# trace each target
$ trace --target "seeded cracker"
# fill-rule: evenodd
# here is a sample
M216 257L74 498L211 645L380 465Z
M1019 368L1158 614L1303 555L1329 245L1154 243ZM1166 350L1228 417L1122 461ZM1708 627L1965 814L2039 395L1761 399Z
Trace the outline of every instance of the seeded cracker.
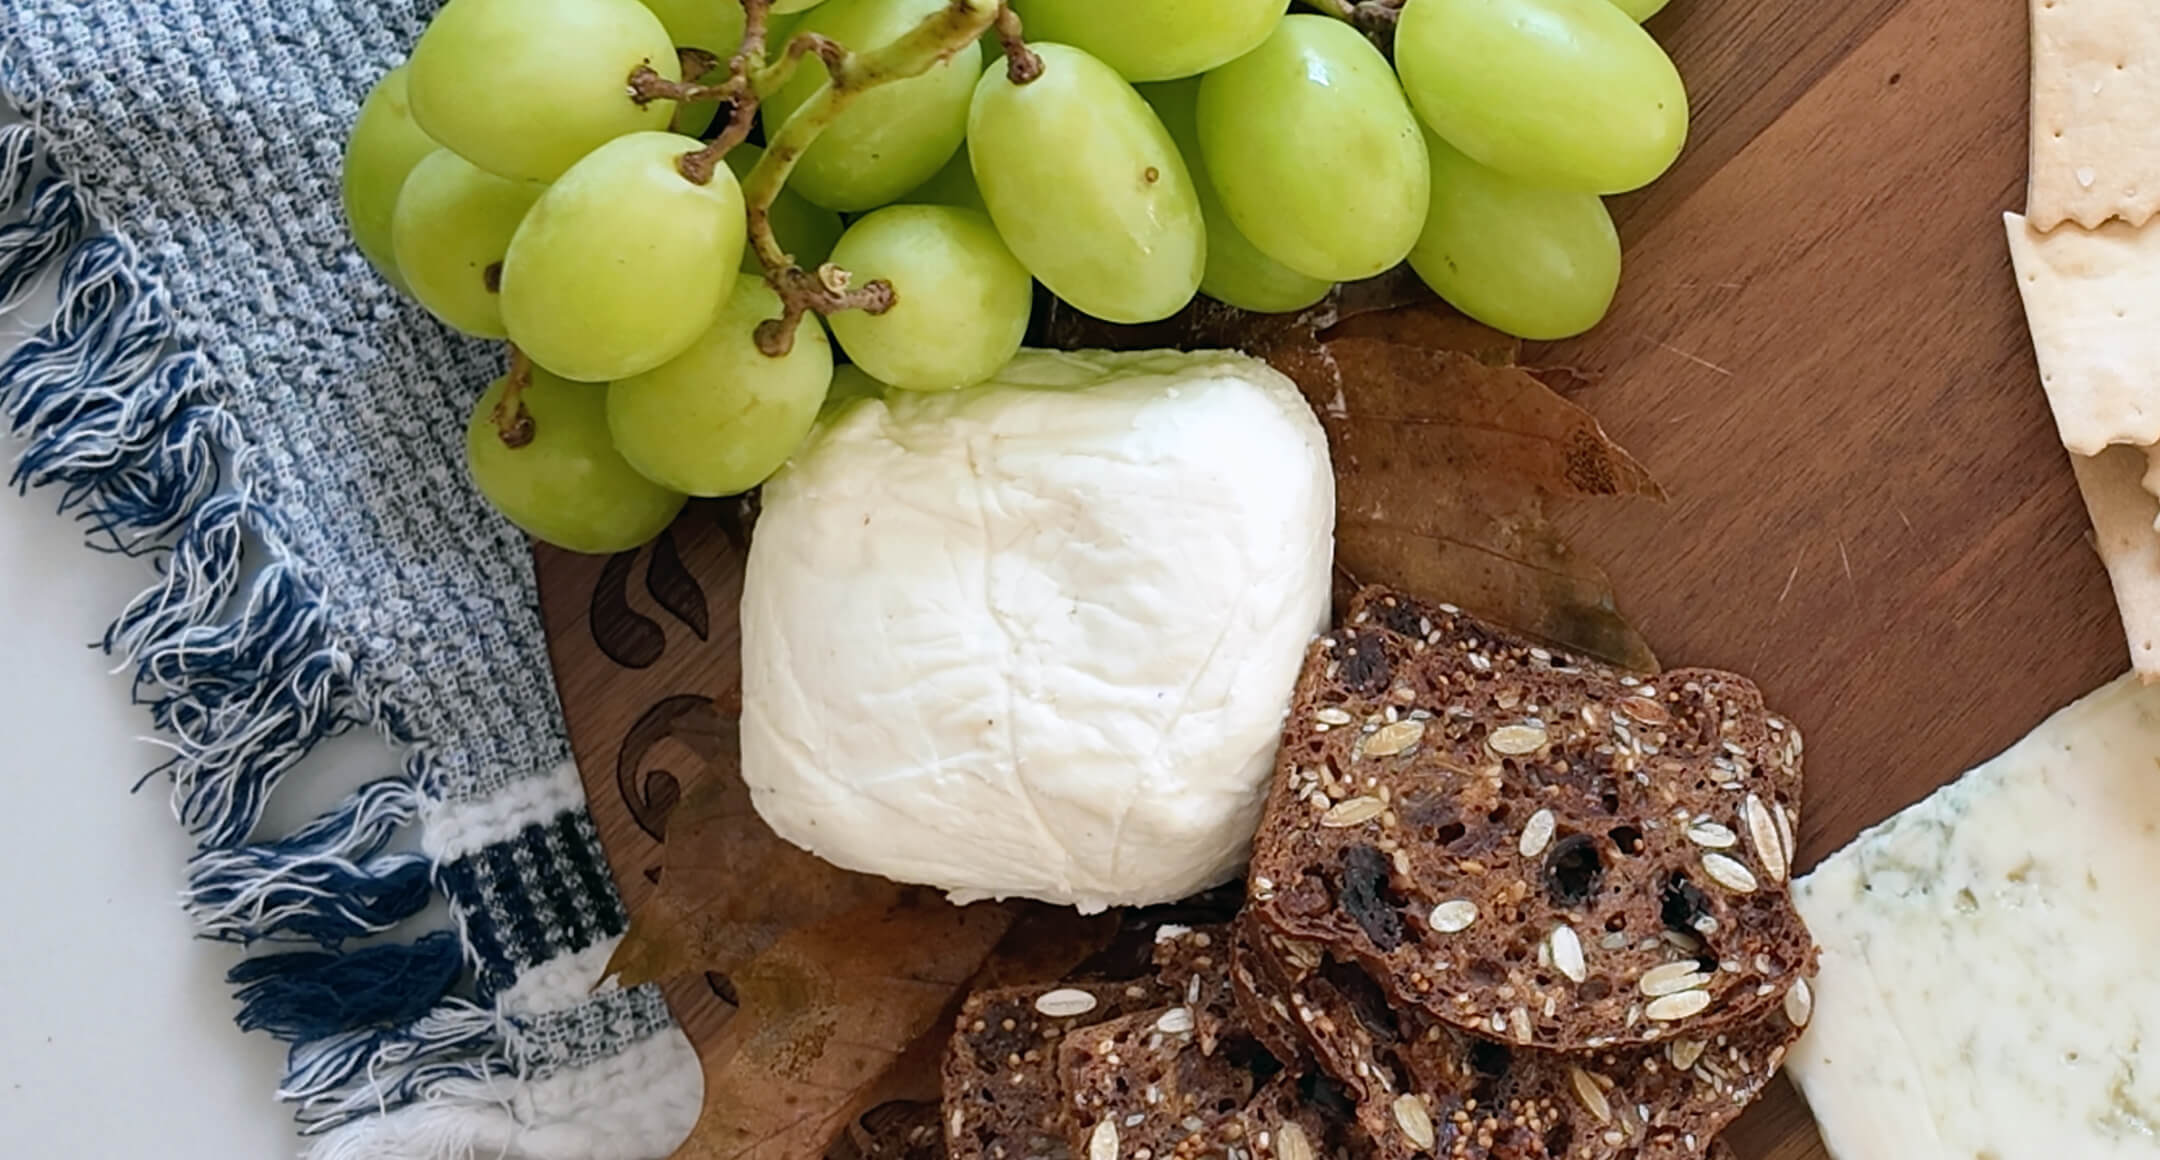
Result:
M1463 1033L1416 1010L1396 1011L1373 979L1357 967L1327 960L1305 975L1283 962L1298 953L1273 934L1241 930L1240 953L1272 961L1294 980L1289 989L1300 1025L1325 1069L1342 1079L1358 1108L1358 1122L1378 1141L1377 1154L1399 1160L1422 1155L1438 1160L1693 1160L1706 1154L1715 1136L1761 1093L1800 1030L1778 1012L1750 1028L1667 1043L1569 1054L1503 1045Z
M2160 23L2145 0L2031 0L2032 46L2029 213L2037 229L2050 232L2066 221L2091 228L2113 217L2141 226L2160 208L2160 121L2152 112L2160 103Z
M934 1103L894 1102L880 1106L860 1117L850 1133L855 1143L857 1160L942 1160L946 1157L941 1130L940 1106Z
M1457 1028L1513 1044L1569 1049L1652 1042L1739 1026L1775 1009L1794 979L1813 970L1813 947L1786 890L1799 800L1801 740L1790 724L1767 713L1754 686L1730 674L1688 669L1641 681L1513 637L1442 606L1420 607L1375 590L1353 604L1348 627L1315 643L1299 682L1253 862L1249 912L1274 930L1370 970L1397 1006L1418 1006Z
M1181 998L1180 1006L1191 1015L1198 1044L1204 1052L1213 1053L1226 1033L1242 1033L1243 1020L1235 1008L1230 975L1230 929L1227 925L1192 928L1167 924L1157 930L1153 956L1158 978L1166 993Z
M1130 1015L1068 1034L1059 1047L1059 1069L1068 1102L1069 1122L1075 1126L1075 1154L1103 1160L1147 1154L1152 1157L1221 1152L1216 1146L1241 1140L1247 1129L1239 1115L1257 1087L1248 1052L1239 1059L1235 1042L1207 1052L1199 1043L1193 1010L1180 1005Z
M1260 953L1249 943L1255 923L1241 921L1236 925L1231 962L1233 996L1239 1018L1265 1048L1278 1060L1296 1068L1312 1062L1313 1052L1289 1003L1293 980L1276 958ZM1319 952L1317 944L1295 944L1317 964ZM1284 939L1277 942L1286 944L1292 941Z
M1111 983L1073 983L984 991L969 997L959 1017L943 1075L943 1108L946 1150L953 1160L1066 1160L1069 1131L1057 1073L1057 1046L1068 1032L1136 1011L1160 1007L1170 996L1153 979Z

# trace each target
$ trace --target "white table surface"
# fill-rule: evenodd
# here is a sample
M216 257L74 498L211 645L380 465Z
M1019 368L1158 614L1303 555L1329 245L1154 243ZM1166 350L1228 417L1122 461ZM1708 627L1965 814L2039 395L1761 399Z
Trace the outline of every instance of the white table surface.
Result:
M53 514L55 495L0 492L0 873L0 1160L270 1160L300 1151L287 1107L274 1101L284 1046L266 1035L240 1033L223 973L240 955L234 947L197 940L176 900L192 845L172 817L164 781L129 790L162 752L140 740L151 728L112 660L87 645L152 576L149 561L87 551L75 523ZM323 747L274 798L266 827L282 831L334 801L355 784L394 769L387 747L370 735L354 735ZM10 472L20 446L0 433L0 481ZM12 347L26 327L0 318L0 353Z

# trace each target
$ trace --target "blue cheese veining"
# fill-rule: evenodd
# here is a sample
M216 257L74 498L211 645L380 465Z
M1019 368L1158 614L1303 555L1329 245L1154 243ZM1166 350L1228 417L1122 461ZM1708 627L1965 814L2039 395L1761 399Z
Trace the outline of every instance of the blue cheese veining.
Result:
M1788 1059L1836 1160L2103 1160L2160 1155L2160 693L2126 676L2064 709L2012 748L1864 835L1796 884L1796 899L1822 950L1812 1023Z

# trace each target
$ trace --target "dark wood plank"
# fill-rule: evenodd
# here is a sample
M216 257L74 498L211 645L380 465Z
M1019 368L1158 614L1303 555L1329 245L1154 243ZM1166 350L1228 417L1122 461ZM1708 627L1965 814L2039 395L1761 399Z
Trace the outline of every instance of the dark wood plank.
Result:
M633 910L651 894L659 872L666 813L682 786L702 768L702 760L664 730L668 709L683 703L727 697L735 691L739 670L740 552L722 520L725 505L693 505L659 543L612 560L581 556L538 545L535 553L543 619L570 737L598 830L619 890ZM696 1044L711 1043L734 1009L720 989L701 978L668 983L669 1004Z
M1597 333L1545 353L1603 377L1584 399L1673 491L1668 509L1570 513L1579 546L1607 562L1624 604L1669 663L1722 665L1748 672L1808 731L1809 803L1801 837L1803 867L2018 738L2049 712L2122 670L2127 660L2104 575L2085 542L2086 520L2039 387L2004 247L2000 213L2023 204L2026 42L2023 4L1910 0L1686 196L1638 216L1619 308ZM1819 1160L1825 1154L1798 1094L1782 1083L1731 1134L1743 1160Z
M1584 399L1674 493L1670 506L1571 512L1580 546L1608 564L1626 608L1669 661L1730 666L1754 675L1809 731L1811 806L1803 843L1806 862L2020 736L2049 711L2124 668L2125 652L2064 453L2055 443L2008 266L1999 215L2022 200L2025 71L2023 6L1911 0L1881 31L1631 248L1622 303L1590 337L1547 352L1602 377Z
M1802 830L1803 866L2017 738L2048 712L2117 673L2126 661L2104 576L2084 541L2086 523L2040 392L2005 255L1998 214L2023 202L2026 10L2017 0L1849 0L1824 7L1679 0L1652 23L1688 76L1696 110L1690 151L1664 182L1614 202L1629 248L1620 306L1595 334L1535 353L1596 374L1584 400L1671 488L1671 505L1581 508L1567 514L1579 547L1607 564L1626 607L1668 661L1748 671L1807 732L1810 805ZM692 767L687 750L639 741L673 698L725 696L738 673L733 612L741 561L716 504L693 508L672 536L705 614L702 633L679 586L651 580L662 549L611 562L540 551L543 607L571 733L619 883L634 904L648 892L670 780ZM1800 1099L1782 1082L1730 1135L1742 1160L1821 1160L1824 1154ZM707 1043L729 1009L696 979L669 993L697 1040Z
M1836 0L1822 4L1732 3L1721 0L1674 0L1646 24L1680 69L1690 96L1690 132L1686 149L1674 168L1648 188L1612 200L1612 208L1624 236L1632 239L1660 221L1724 167L1762 131L1882 25L1902 0Z

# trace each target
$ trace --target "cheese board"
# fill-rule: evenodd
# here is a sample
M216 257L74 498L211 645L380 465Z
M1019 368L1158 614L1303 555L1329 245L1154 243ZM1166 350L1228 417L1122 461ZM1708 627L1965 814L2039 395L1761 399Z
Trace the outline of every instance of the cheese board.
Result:
M1628 265L1614 313L1586 337L1528 350L1526 363L1578 367L1587 385L1572 395L1657 476L1672 498L1563 510L1575 547L1609 570L1621 606L1669 666L1718 666L1749 674L1808 735L1807 802L1795 873L2017 740L2049 714L2125 668L2122 633L2067 459L2053 435L2001 234L2001 214L2024 203L2027 8L2016 2L1853 0L1803 13L1782 5L1681 0L1650 23L1688 81L1694 104L1689 147L1664 181L1612 202ZM668 723L735 690L745 524L735 502L694 503L654 545L608 558L536 548L543 615L573 746L617 883L634 909L656 882L667 812L700 765ZM1741 1160L1796 1160L1826 1156L1799 1097L1782 1082L1727 1135ZM673 982L668 1000L695 1042L709 1044L731 1011L724 979Z

